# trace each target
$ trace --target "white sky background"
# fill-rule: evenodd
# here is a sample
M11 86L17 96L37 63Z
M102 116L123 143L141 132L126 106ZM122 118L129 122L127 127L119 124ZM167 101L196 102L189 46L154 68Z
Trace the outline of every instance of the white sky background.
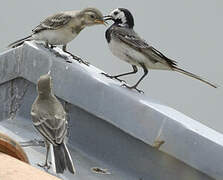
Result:
M1 31L0 38L0 52L4 51L6 46L13 41L30 34L32 29L41 21L48 16L59 11L81 9L87 7L98 7L105 15L115 8L120 7L128 8L134 16L135 20L135 31L141 35L147 42L162 52L167 56L179 62L179 66L198 75L202 76L221 85L219 89L212 88L198 81L175 72L159 71L151 70L139 87L145 91L145 95L172 107L218 131L223 132L223 58L222 54L223 48L223 0L180 0L170 0L166 1L162 0L141 0L135 1L131 0L113 0L109 1L105 0L62 0L41 0L35 1L25 0L15 1L1 1L0 12ZM130 71L132 67L112 55L108 48L104 35L106 28L102 25L84 29L76 39L71 42L68 46L69 51L86 59L93 65L111 74L117 74ZM124 78L131 84L135 83L142 74L141 69L138 75L134 75Z

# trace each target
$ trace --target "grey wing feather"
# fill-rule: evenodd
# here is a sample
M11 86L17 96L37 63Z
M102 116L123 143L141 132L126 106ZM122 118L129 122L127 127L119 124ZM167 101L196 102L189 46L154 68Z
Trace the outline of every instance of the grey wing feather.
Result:
M122 41L124 42L132 47L139 49L143 49L151 47L142 39L132 30L126 29L127 28L123 28L117 27L119 28L114 28L112 29L112 33Z
M123 28L117 27L119 28L114 28L113 31L114 35L120 40L131 47L143 53L148 56L149 56L149 59L154 61L154 63L159 62L163 64L167 64L172 67L175 67L177 64L177 62L168 58L163 54L159 51L155 49L155 48L151 46L144 40L137 35L134 31L130 29Z
M34 125L44 138L45 138L50 142L55 145L56 144L61 144L63 140L66 135L67 130L67 126L66 115L65 116L63 115L60 117L53 117L47 113L34 113L32 110L31 114L33 122Z
M60 28L68 23L72 18L72 16L70 15L65 14L62 12L60 13L58 13L47 18L43 21L35 28L31 31L34 33L37 33L43 30L47 30L45 29L51 30L55 30Z

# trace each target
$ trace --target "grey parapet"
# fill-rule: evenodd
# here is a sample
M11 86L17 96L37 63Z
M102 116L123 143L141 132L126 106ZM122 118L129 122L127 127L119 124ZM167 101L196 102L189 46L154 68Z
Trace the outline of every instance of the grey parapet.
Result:
M64 59L42 45L38 45L33 42L27 42L23 46L0 53L0 131L7 134L16 140L20 142L28 141L39 137L38 133L34 130L30 116L30 112L31 106L37 94L35 85L40 76L49 72L52 76L55 95L61 100L68 114L69 124L68 145L71 150L72 157L77 169L77 174L73 176L68 173L62 176L63 178L72 179L80 179L127 180L202 180L223 179L223 135L211 129L175 110L152 99L148 95L135 92L121 86L120 82L112 80L100 74L102 71L91 65L87 66L69 58L67 54L63 54L67 59ZM43 147L34 146L24 148L27 153L32 165L37 167L35 163L42 162L45 150ZM62 53L59 49L55 49L58 53ZM68 58L72 63L67 63Z

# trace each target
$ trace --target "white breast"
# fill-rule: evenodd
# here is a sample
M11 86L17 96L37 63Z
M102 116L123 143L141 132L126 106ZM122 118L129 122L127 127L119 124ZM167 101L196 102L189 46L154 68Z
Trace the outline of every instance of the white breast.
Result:
M33 35L33 37L34 39L48 42L49 44L56 45L65 45L74 39L77 35L76 33L72 33L72 32L71 28L60 28L62 29L54 30L44 30L38 33Z
M138 51L137 51L124 43L123 42L112 39L111 40L109 44L109 48L113 54L114 55L122 60L126 61L127 63L141 67L140 63L142 63L149 69L155 69L170 70L170 68L165 64L159 63L155 63L149 59L149 57Z

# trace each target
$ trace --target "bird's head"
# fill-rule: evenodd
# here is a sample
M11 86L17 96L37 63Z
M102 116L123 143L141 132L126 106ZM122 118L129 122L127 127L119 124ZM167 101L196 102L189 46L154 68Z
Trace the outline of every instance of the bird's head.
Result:
M114 10L108 15L103 17L105 21L109 20L113 20L115 24L119 25L120 26L131 28L135 27L134 26L134 19L131 13L128 9L122 8L118 8Z
M52 83L51 76L48 74L47 74L40 76L40 77L38 81L37 86L38 94L43 96L47 96L47 95L51 94L52 88Z
M81 14L84 20L85 25L88 26L100 24L105 24L105 21L104 21L102 13L97 9L95 8L87 8L83 10L82 10L80 14Z

